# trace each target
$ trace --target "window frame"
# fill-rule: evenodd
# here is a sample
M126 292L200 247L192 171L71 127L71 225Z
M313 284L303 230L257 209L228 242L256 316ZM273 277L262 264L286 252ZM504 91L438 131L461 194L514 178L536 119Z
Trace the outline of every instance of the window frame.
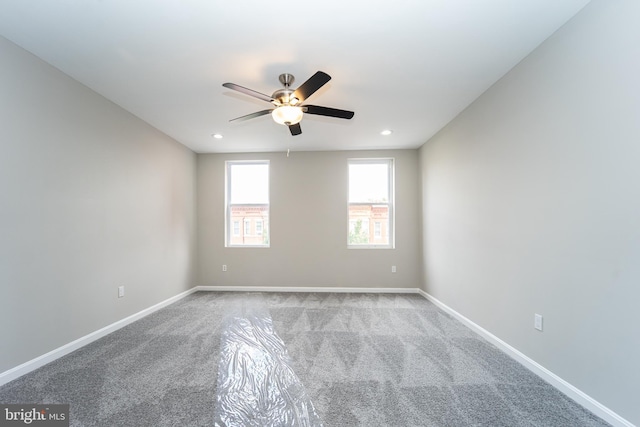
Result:
M395 249L395 158L391 157L384 157L380 158L351 158L347 159L347 248L352 249ZM349 167L353 164L383 164L387 165L388 200L386 203L382 202L351 202L350 197L350 180ZM388 208L388 223L387 227L388 243L380 243L375 240L384 239L385 235L382 231L382 224L380 224L381 230L381 237L377 238L372 235L375 233L370 230L371 237L368 244L351 244L349 241L349 234L351 229L350 208L357 205L364 206L375 206L386 205ZM369 227L375 227L376 220L372 219L367 219L369 223Z
M270 248L270 237L266 243L256 244L244 244L232 243L232 237L240 237L234 233L232 211L233 206L267 206L267 215L258 219L262 222L262 234L259 236L252 234L246 234L246 222L249 221L249 227L251 232L251 218L243 218L240 222L241 237L244 239L245 236L253 238L262 237L264 243L264 236L270 234L268 229L270 222L270 179L271 169L269 160L230 160L225 162L225 232L224 243L226 248ZM231 175L231 168L236 165L266 165L268 169L267 198L267 203L231 203L231 192L232 188Z

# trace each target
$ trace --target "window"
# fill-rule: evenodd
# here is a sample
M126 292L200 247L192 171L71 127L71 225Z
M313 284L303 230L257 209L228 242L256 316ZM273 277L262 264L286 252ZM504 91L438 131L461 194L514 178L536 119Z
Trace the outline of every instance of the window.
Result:
M394 188L394 164L393 159L349 159L348 163L349 175L348 216L349 225L348 236L348 247L353 248L394 248L393 232L394 226L393 192Z
M269 161L227 161L226 166L226 247L269 247L268 229L269 225ZM242 229L239 227L242 222Z
M381 230L381 223L380 221L376 221L374 224L374 237L376 240L381 238L382 237Z

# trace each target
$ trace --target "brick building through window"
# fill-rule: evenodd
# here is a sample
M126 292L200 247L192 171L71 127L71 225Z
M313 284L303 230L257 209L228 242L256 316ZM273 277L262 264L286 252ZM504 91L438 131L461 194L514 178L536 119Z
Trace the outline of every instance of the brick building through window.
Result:
M349 240L351 244L389 244L389 209L388 205L365 204L349 205Z
M249 204L247 205L234 205L230 207L231 234L228 241L232 245L241 245L256 246L269 244L269 237L267 231L269 227L268 221L269 217L269 204Z

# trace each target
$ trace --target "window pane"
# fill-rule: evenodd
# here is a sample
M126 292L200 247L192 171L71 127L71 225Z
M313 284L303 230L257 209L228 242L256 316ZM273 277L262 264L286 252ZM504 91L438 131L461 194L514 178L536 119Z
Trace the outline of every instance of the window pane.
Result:
M389 202L389 168L388 163L378 164L374 164L355 163L349 165L349 202Z
M351 159L349 163L349 199L348 216L349 224L348 245L352 247L393 247L392 233L393 229L393 159Z
M269 191L268 193L269 179L268 164L232 164L230 167L230 178L231 186L230 203L234 204L253 203L266 204L269 200Z
M226 163L227 167L226 227L226 246L254 246L269 247L269 163L265 161L231 161Z

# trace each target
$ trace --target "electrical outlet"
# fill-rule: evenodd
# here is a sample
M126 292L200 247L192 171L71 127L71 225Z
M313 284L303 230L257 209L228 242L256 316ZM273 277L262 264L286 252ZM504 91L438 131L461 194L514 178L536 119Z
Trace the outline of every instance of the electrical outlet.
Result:
M222 265L222 271L225 272L227 271L227 265Z
M396 266L394 265L392 266L391 267L391 271L392 273L396 273L397 269L396 271Z
M544 330L543 329L543 319L542 315L536 314L534 316L534 328L540 331Z
M125 293L125 287L123 286L119 286L118 289L118 297L120 298L124 297Z

